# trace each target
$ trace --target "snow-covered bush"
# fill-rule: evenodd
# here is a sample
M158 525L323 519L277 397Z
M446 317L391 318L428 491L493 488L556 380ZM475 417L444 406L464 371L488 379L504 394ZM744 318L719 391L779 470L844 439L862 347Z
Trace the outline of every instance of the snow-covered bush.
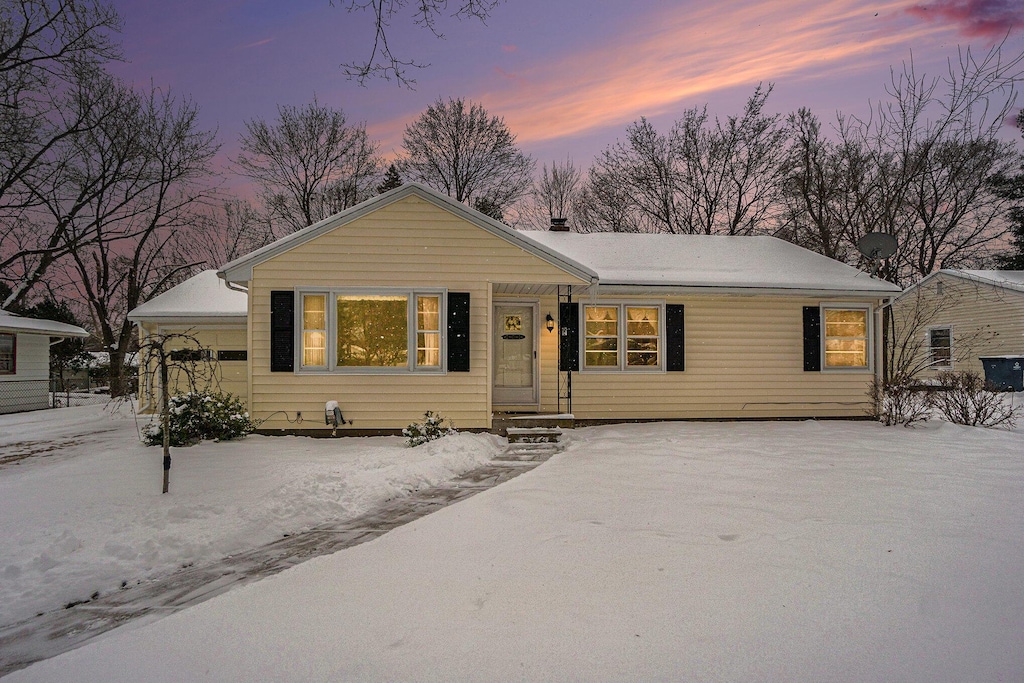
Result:
M891 377L885 384L877 379L873 380L870 390L870 396L874 405L875 416L887 426L899 424L909 426L915 422L926 420L931 412L931 406L928 394L920 389L911 377L902 374Z
M408 447L414 447L451 434L457 434L456 430L449 420L428 410L424 415L424 422L414 422L403 430L403 435L407 437L407 443Z
M169 426L171 446L191 446L203 440L228 440L241 437L251 432L259 425L251 419L240 399L228 393L191 392L169 398ZM148 425L143 431L143 440L146 445L162 445L163 433L160 420Z
M1013 427L1019 412L1010 400L1005 400L1003 394L994 391L977 373L967 372L945 372L938 374L937 379L944 389L934 393L931 400L936 409L951 422L964 425L993 427L998 426Z

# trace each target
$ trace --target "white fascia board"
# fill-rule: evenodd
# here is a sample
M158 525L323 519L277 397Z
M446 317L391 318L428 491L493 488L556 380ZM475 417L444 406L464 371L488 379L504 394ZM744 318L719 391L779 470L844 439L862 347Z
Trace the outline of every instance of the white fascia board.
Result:
M600 284L593 295L666 296L687 295L770 296L807 297L849 297L879 299L892 298L899 291L808 288L752 287L744 287L709 285L703 286L651 285L645 286L614 284Z
M194 314L180 315L169 314L157 315L139 315L129 314L128 319L134 323L174 324L178 325L187 324L205 325L212 324L232 324L243 325L247 324L247 315L200 315Z
M597 274L588 268L524 236L519 232L458 202L428 187L415 183L407 183L281 239L222 266L218 271L218 276L230 283L249 282L253 276L253 267L309 241L413 194L439 207L464 219L480 228L517 246L558 268L589 283L597 280Z

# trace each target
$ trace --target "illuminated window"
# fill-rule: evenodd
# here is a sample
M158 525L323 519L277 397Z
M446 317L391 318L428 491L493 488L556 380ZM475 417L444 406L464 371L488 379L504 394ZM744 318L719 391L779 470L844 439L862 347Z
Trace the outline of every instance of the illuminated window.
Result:
M367 292L336 291L321 293L305 293L301 295L302 306L299 314L302 326L301 367L315 370L350 371L443 370L444 336L441 324L444 317L443 297L440 293L402 292L385 291Z
M658 369L661 364L660 350L661 346L661 306L635 306L625 304L584 306L584 369Z
M619 333L618 322L619 306L585 306L585 343L584 364L586 368L619 367L618 351L619 347Z
M868 330L868 309L840 309L825 308L824 316L825 367L837 369L865 369L869 367Z
M440 367L441 363L440 348L440 297L435 295L420 295L416 297L417 303L417 316L416 331L417 347L416 366L421 367Z
M327 322L326 315L326 294L308 294L302 296L302 367L326 367Z
M929 347L931 364L932 368L947 369L952 367L951 340L951 327L931 328L928 333L929 337Z
M15 374L16 368L15 360L16 358L16 350L15 335L8 333L0 333L0 374Z
M338 295L336 299L337 311L337 367L396 367L408 365L408 295Z

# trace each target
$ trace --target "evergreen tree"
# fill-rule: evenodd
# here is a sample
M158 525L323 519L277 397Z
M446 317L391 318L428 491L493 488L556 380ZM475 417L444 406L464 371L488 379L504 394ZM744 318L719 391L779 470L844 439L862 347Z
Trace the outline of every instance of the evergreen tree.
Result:
M79 370L87 367L91 358L86 349L87 339L72 337L50 346L49 357L51 377L58 379L60 384L60 389L64 388L65 372ZM24 309L23 313L26 317L60 322L78 326L82 326L79 322L66 301L58 301L51 298L47 298L32 306Z
M1021 172L1009 177L999 176L992 179L996 194L1014 202L1008 213L1010 225L1010 246L1006 253L998 257L999 268L1011 270L1024 270L1024 166ZM1018 114L1017 121L1018 126L1024 137L1024 110Z
M394 164L390 164L388 168L382 183L377 186L378 194L382 194L390 190L394 189L403 185L403 181L397 169Z

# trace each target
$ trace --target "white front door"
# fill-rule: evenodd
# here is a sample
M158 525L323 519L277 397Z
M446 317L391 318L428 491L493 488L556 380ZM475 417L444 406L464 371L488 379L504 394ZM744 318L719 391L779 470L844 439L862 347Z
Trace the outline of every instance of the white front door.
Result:
M503 405L537 405L536 379L535 318L536 306L532 304L500 304L494 306L493 340L494 356L494 376L493 403Z

